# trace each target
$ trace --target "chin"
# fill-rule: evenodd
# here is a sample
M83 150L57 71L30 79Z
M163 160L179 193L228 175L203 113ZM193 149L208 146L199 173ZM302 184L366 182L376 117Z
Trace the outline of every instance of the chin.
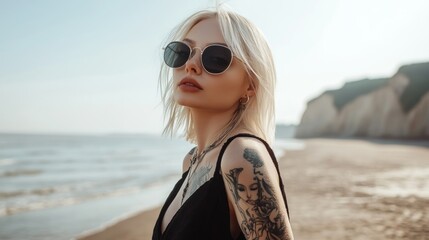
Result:
M175 97L174 99L177 104L183 106L188 106L193 105L195 104L195 100L191 99L189 99L181 97Z
M175 102L179 105L186 107L204 107L202 106L201 105L201 98L196 96L189 95L181 93L175 93L174 98Z
M199 103L194 100L186 99L177 99L175 100L177 104L184 107L195 108L201 108L202 106L201 107L201 102L199 102Z

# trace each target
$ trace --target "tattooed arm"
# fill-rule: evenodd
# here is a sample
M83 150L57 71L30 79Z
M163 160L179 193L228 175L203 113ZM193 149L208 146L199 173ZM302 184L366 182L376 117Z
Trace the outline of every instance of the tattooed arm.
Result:
M274 239L288 240L293 238L291 227L289 222L285 205L281 192L277 172L269 154L264 145L256 139L242 139L241 138L233 141L224 154L221 167L229 202L233 209L237 223L246 238L254 240L259 239L269 240Z

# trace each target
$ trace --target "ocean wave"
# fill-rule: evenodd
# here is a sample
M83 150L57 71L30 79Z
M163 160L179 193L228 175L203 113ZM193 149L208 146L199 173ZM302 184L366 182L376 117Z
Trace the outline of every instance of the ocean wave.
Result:
M119 189L113 191L94 193L90 195L75 197L68 197L56 199L40 199L35 201L29 202L21 202L15 205L0 206L0 216L8 216L23 212L46 209L48 208L73 205L87 201L96 200L96 199L112 197L127 195L137 193L143 190L139 187L129 187L125 188Z
M16 191L6 191L0 192L0 200L4 199L13 198L19 197L32 195L37 196L45 196L50 195L54 193L58 192L55 188L51 187L50 188L46 188L30 190Z
M3 199L16 197L20 196L25 195L25 191L11 191L7 192L0 192L0 200Z
M86 183L82 183L73 185L64 185L56 186L41 188L32 189L16 191L4 191L0 192L0 200L5 199L18 197L39 196L46 196L53 195L58 193L65 194L63 193L68 193L80 191L94 187L95 183L87 182Z
M2 166L6 166L15 164L16 162L16 160L10 158L6 158L4 159L0 159L0 167Z
M36 169L18 169L20 170L15 170L7 171L0 173L0 177L13 177L20 176L33 175L37 175L43 172L42 170Z

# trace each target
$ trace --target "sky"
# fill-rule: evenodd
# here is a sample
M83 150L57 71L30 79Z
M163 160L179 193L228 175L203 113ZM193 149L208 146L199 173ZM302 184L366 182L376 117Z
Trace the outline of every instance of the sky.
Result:
M45 0L32 1L16 0L0 0L0 132L37 133L103 134L108 133L161 133L163 126L163 111L158 88L158 73L162 59L162 49L165 39L172 28L185 18L196 11L215 6L215 0L139 0L75 0L71 1ZM347 81L369 78L392 76L401 65L429 61L429 32L427 28L429 21L429 0L363 0L357 1L319 0L230 0L222 1L257 25L264 33L273 53L277 72L276 103L276 122L288 124L298 124L308 101L326 90L339 88Z

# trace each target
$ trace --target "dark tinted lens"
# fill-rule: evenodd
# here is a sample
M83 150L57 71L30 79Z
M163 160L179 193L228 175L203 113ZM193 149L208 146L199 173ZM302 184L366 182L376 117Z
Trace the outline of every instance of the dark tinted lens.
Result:
M190 49L186 44L179 42L172 42L167 45L167 46L164 51L164 60L165 62L169 67L176 68L180 67L184 65L188 59L190 54Z
M204 67L208 72L218 74L216 73L221 73L226 70L229 66L232 60L232 55L231 51L227 48L222 46L208 46L204 51L202 56L202 60Z

